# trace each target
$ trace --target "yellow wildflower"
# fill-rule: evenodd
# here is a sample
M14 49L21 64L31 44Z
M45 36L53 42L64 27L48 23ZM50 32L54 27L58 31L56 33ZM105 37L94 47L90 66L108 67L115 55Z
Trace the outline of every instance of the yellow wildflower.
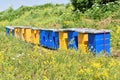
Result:
M109 76L108 77L108 72L107 71L103 71L101 75L103 78L108 78Z
M120 61L118 61L118 65L120 66Z
M53 64L51 65L55 64L55 60L53 56L51 58L50 64Z
M32 48L34 48L34 52L36 52L39 47L40 46L36 45Z
M79 74L83 74L84 72L83 68L82 70L81 68L79 71Z
M101 66L101 64L99 63L92 62L92 67L96 68L100 68Z
M110 48L111 52L113 52L115 50L112 48Z
M114 60L113 58L109 63L109 67L112 67L116 65L115 61Z
M66 25L69 25L70 22L68 21L64 21L65 26Z
M118 33L116 34L120 33L120 27L117 27L116 33Z
M85 72L89 74L93 71L89 68L88 68L84 70L86 71Z
M95 73L94 77L97 79L99 79L100 73L98 72L96 73Z
M109 77L109 75L107 71L102 71L104 72L98 72L95 74L95 78L98 79L103 78L101 79L105 79Z
M46 60L45 62L44 60L43 64L47 64Z
M45 76L43 76L44 80L50 80Z
M52 55L54 53L48 52L45 53L48 55Z
M3 62L4 57L3 56L1 52L0 53L0 63Z

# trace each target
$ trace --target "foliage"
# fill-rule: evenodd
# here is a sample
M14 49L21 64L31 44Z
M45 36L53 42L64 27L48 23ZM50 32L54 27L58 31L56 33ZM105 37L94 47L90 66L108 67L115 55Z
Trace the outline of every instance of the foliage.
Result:
M90 8L91 6L92 8L93 3L94 5L93 0L71 0L72 4L74 7L75 8L74 11L79 10L82 12L83 12Z
M17 10L13 10L12 7L11 7L4 11L0 13L0 21L3 20L7 20L11 21L15 19L20 17L21 16L25 14L25 12L27 12L33 10L39 9L43 8L42 9L49 7L53 7L53 5L51 4L46 4L43 6L36 6L32 7L22 6L18 9ZM59 6L59 5L58 4L58 6Z
M119 0L71 0L72 4L74 7L74 11L79 10L82 12L84 12L89 9L95 4L101 4L99 5L103 4L107 4L106 3L118 1Z
M114 13L116 16L116 14L120 9L120 2L114 2L116 3L110 2L112 3L108 3L105 5L94 4L91 9L89 9L86 11L87 15L90 15L88 16L94 19L101 20L99 19L104 19L110 16L114 16Z
M119 37L120 33L120 26L117 26L111 33L112 39L111 37L112 45L114 44L114 46L112 47L120 48L120 35Z

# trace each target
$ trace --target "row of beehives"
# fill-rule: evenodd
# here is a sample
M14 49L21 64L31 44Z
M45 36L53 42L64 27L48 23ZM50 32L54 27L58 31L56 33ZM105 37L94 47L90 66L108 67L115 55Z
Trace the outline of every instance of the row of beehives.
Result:
M99 30L83 28L76 28L60 29L42 29L30 27L13 27L7 26L6 29L6 34L9 35L11 34L17 38L18 38L24 41L35 44L38 44L44 47L52 49L76 49L76 50L78 49L84 52L87 52L88 50L94 53L98 54L103 51L108 54L110 54L110 30Z

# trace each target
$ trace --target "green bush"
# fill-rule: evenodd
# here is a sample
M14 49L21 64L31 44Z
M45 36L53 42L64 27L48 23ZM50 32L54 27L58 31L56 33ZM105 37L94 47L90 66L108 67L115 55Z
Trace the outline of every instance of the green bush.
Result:
M84 12L92 7L92 5L96 4L94 3L101 4L106 4L106 3L118 1L119 0L71 0L71 2L74 7L74 11L79 10L82 12Z
M85 12L89 17L89 18L101 20L102 19L104 19L110 16L113 16L119 13L118 10L119 12L120 6L120 2L119 1L117 2L112 2L105 4L101 5L99 4L95 4L89 9Z

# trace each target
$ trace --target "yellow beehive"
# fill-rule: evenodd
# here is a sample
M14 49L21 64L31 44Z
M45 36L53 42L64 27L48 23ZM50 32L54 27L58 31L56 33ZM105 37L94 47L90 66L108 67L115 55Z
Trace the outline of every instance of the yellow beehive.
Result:
M38 45L39 43L39 37L40 39L39 35L39 31L40 33L39 29L37 29L33 28L31 31L31 43Z
M21 39L21 28L19 26L18 31L18 38Z
M24 38L26 42L31 42L31 28L27 27L25 28L24 29Z
M86 33L78 33L78 49L82 51L83 52L87 52L88 48L88 34Z
M14 31L15 33L15 37L19 39L20 37L20 27L15 27Z
M17 28L14 29L15 37L18 38L17 29Z
M61 32L60 30L59 35L59 48L62 49L67 49L68 47L68 36L67 32Z
M10 34L12 37L12 33L13 29L10 29Z
M20 28L20 32L19 30L20 34L20 39L23 41L25 41L25 29L24 28Z

